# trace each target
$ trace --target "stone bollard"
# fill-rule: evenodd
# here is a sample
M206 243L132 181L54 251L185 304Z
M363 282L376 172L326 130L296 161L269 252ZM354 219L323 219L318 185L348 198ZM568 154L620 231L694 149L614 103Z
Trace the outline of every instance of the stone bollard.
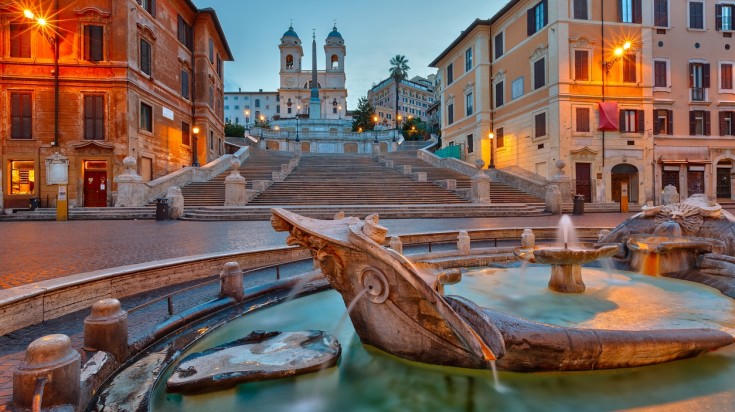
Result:
M562 214L562 194L557 185L549 185L546 192L545 199L546 211L552 214Z
M237 301L243 301L245 297L243 285L243 274L238 262L227 262L224 266L220 275L221 285L221 291L219 295L233 298Z
M662 205L676 204L680 202L680 196L675 186L671 185L667 185L663 190L662 197Z
M403 174L407 174L410 175L412 172L412 166L410 165L403 165L399 166L399 172L400 170Z
M80 392L81 357L79 353L72 348L70 338L62 334L55 334L42 337L32 342L27 348L25 358L13 373L13 400L15 409L31 409L33 401L37 378L46 378L47 380L43 394L41 408L63 405L71 405L74 409L78 407Z
M471 193L470 198L471 202L476 203L486 203L490 201L490 177L481 172L471 177Z
M147 187L142 178L136 171L137 159L129 155L123 160L126 170L113 179L118 184L117 199L115 203L115 207L137 207L144 206L146 202L146 193Z
M340 211L336 213L335 213L333 217L334 220L341 220L345 218L345 213L344 211Z
M427 173L425 172L413 172L411 175L413 180L415 180L418 182L426 182L427 180Z
M393 169L394 165L394 161L392 160L385 160L384 165L386 168Z
M526 248L533 248L535 245L535 235L532 230L533 229L527 228L525 228L521 236L521 247Z
M122 310L119 300L112 298L97 301L92 306L91 315L84 319L84 350L104 351L113 355L118 362L122 363L127 359L128 349L128 325L127 321L128 315L126 311Z
M372 143L371 149L372 151L372 156L375 157L380 157L381 155L380 144L378 143Z
M169 215L170 219L178 219L182 217L184 213L184 198L180 188L176 186L173 186L168 188L166 196L164 196L168 199L169 211Z
M231 167L231 174L225 178L225 206L243 206L247 204L247 198L246 179L240 175L239 171L240 163L237 159L233 158L230 163Z
M392 236L390 239L389 246L390 248L400 254L403 254L403 247L402 242L399 236Z
M467 231L463 230L459 231L457 244L457 248L462 255L469 255L471 247L471 240L469 235Z

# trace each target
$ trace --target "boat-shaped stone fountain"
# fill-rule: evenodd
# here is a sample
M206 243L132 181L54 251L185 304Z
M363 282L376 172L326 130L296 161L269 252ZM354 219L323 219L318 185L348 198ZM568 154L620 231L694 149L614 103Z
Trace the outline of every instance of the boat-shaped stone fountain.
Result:
M672 329L631 331L575 328L542 324L480 306L463 297L443 295L443 285L460 281L459 272L448 272L428 264L415 265L403 256L383 246L388 230L379 225L378 216L369 216L363 221L353 217L330 221L307 218L282 209L274 209L271 221L275 230L290 232L287 243L300 245L309 249L334 290L340 293L346 306L352 308L349 315L356 332L362 341L402 358L425 363L474 368L488 368L494 360L500 369L515 371L585 370L619 368L653 364L690 357L733 343L733 336L715 329ZM619 244L588 252L587 257L614 253L620 248Z

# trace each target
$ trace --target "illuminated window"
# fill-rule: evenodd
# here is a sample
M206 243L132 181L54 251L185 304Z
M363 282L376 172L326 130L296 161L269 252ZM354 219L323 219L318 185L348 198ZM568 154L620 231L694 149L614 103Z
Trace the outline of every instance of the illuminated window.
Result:
M34 193L35 183L35 168L34 161L30 160L24 160L20 161L10 161L11 176L10 181L10 195L26 195Z

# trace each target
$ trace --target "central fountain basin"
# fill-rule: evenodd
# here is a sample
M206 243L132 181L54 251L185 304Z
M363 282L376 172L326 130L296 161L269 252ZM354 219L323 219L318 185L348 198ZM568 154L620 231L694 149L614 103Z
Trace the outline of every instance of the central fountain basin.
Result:
M422 410L467 411L491 405L494 410L515 411L541 410L565 411L582 407L591 410L621 410L641 408L656 411L704 409L729 410L735 402L735 345L691 359L646 367L584 372L522 373L500 372L497 386L490 371L437 366L400 359L360 342L350 322L345 320L345 306L338 292L328 291L252 312L212 331L183 354L198 352L241 337L255 329L300 330L315 329L329 331L342 343L343 353L338 367L311 374L274 381L242 384L230 390L200 395L166 394L165 383L175 364L159 379L152 398L151 410L236 410L244 405L251 409L264 408L271 411L369 410L373 411ZM523 271L519 268L473 270L464 274L462 282L446 286L447 293L468 298L479 304L535 321L561 326L631 330L710 327L731 333L735 332L735 303L712 288L679 280L646 276L620 271L609 274L597 268L582 267L587 284L586 294L557 294L547 290L548 268L532 266Z
M626 244L631 254L631 267L638 272L650 275L664 275L684 272L696 266L697 258L700 254L713 252L720 253L725 247L723 242L715 239L686 236L663 236L640 234L638 235L630 235Z

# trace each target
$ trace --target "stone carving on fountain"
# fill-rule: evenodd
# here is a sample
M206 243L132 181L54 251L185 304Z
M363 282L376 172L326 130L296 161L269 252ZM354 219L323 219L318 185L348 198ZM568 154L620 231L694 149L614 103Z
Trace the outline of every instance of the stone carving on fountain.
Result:
M695 281L715 287L728 296L735 297L735 229L735 217L717 204L706 199L705 195L694 195L683 202L659 206L643 207L642 211L621 224L599 241L600 244L609 243L620 243L625 245L624 253L618 256L618 266L622 268L632 268L651 275L662 275Z
M488 368L493 360L500 369L521 371L606 369L647 365L690 357L733 343L733 337L727 333L711 329L689 329L638 331L625 331L570 328L541 324L481 307L462 297L443 295L443 285L459 282L462 274L457 271L449 273L429 264L411 262L405 257L382 246L386 239L387 229L379 225L378 215L369 216L364 222L354 217L330 221L307 218L282 209L273 209L271 223L276 231L289 231L287 243L300 245L310 249L333 289L340 293L347 307L353 307L349 316L361 341L403 358L426 363L475 368Z

